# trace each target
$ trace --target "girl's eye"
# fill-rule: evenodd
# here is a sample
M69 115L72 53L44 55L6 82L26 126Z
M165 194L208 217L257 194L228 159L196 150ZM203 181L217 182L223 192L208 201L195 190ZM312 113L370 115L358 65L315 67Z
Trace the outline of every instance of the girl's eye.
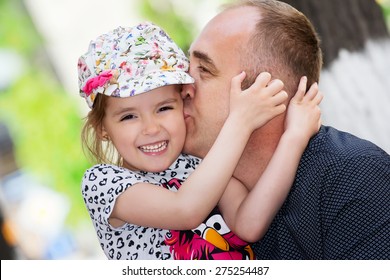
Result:
M171 106L165 106L163 108L162 106L159 110L160 112L169 111L167 110L171 110L174 108Z
M127 115L121 118L120 121L131 120L135 118L135 116L130 114L131 115Z

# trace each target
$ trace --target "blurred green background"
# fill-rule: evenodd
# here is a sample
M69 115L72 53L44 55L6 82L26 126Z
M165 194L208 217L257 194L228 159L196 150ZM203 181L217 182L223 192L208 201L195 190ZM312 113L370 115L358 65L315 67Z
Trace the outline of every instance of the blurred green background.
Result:
M76 202L70 211L67 221L71 226L87 218L84 206L80 200L80 180L83 173L90 165L82 154L80 143L80 132L82 124L82 116L80 115L78 94L66 92L55 75L44 47L44 42L34 26L24 6L22 1L8 0L0 0L0 48L12 51L21 56L22 62L21 71L7 87L0 90L0 121L7 125L14 141L15 147L15 157L18 166L30 172L45 184L52 186L56 191L66 194L71 200ZM182 47L187 48L192 39L193 34L188 23L184 24L186 20L176 15L172 8L162 12L155 11L149 1L140 1L139 12L142 16L162 25L170 33L174 34L175 39Z
M45 38L38 31L23 0L0 0L0 52L8 59L2 61L5 77L0 78L0 123L6 127L12 140L12 161L7 153L10 147L4 147L2 166L4 178L16 171L25 173L36 184L44 186L65 197L69 204L67 208L63 226L72 236L74 232L78 232L84 227L91 227L92 225L81 196L80 187L81 178L86 169L91 166L83 154L81 147L80 134L85 112L80 109L80 99L77 92L67 92L56 72L47 52ZM152 21L162 26L183 49L188 49L190 43L198 30L191 21L192 19L178 12L173 1L166 0L154 1L143 0L137 2L132 13L136 13L139 18ZM18 247L19 243L18 239L22 234L17 234L18 227L12 227L15 222L11 220L11 226L4 227L2 231L11 244ZM19 258L51 258L53 257L32 249L33 253L23 252L30 249L22 248L19 252ZM9 201L8 197L3 197L2 210L9 214ZM50 210L42 208L39 215L46 216L50 213L43 213ZM65 252L55 257L61 258L67 256ZM77 72L75 59L73 71Z
M91 165L87 161L81 149L80 133L84 116L77 93L73 92L67 92L56 73L45 48L45 41L34 24L27 9L22 0L0 0L0 51L11 60L1 61L4 71L0 72L3 76L0 80L0 122L7 127L13 143L13 155L15 163L10 160L1 162L2 168L9 171L22 170L37 182L64 196L70 204L64 220L63 226L71 236L86 224L91 228L91 223L80 194L80 183L83 173ZM158 7L153 0L138 1L135 12L142 18L150 20L162 26L184 50L188 49L190 43L199 30L199 26L194 23L194 19L178 12L175 8L175 1L166 0L160 1ZM382 5L384 13L390 26L390 1L377 1ZM20 252L19 258L51 258L47 255L30 254ZM3 229L9 241L11 234L8 227ZM65 254L58 254L58 258L72 258ZM11 240L12 245L17 246L19 241ZM187 0L187 2L201 2L198 0ZM6 163L15 166L14 170L12 166L5 167ZM162 1L165 9L160 9Z

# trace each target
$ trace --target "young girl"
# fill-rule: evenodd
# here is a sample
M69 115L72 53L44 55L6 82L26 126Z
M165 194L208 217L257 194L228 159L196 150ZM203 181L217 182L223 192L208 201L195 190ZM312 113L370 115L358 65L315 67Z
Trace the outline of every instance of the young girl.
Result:
M256 238L260 238L288 193L301 155L310 137L319 130L320 117L318 105L322 98L316 86L312 87L305 96L306 80L302 79L297 94L290 103L285 133L267 170L254 189L248 195L245 187L231 177L247 141L254 130L285 110L286 93L282 90L283 84L278 80L271 81L271 76L267 73L260 74L255 83L248 89L241 92L241 81L246 77L244 72L232 79L229 115L211 150L201 163L199 159L181 153L186 136L181 91L186 91L194 81L187 73L189 65L186 57L162 29L150 23L143 23L131 28L119 28L100 36L90 44L88 52L80 57L78 65L80 92L91 108L83 132L83 142L99 163L85 172L82 183L82 194L102 247L108 259L253 259L253 253L248 243L239 238L247 236L248 231L255 231ZM229 229L216 206L227 188L240 188L240 195L221 205L234 232ZM264 211L264 223L241 228L239 218L249 216L252 211ZM291 138L301 145L287 146ZM263 197L265 205L259 205L258 200ZM258 197L252 202L252 194Z

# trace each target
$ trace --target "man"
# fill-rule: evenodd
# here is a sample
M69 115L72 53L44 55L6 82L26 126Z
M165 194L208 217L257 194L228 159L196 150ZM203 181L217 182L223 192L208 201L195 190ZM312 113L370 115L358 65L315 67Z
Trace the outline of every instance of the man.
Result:
M265 237L252 245L258 259L390 259L390 156L371 143L330 127L322 126L318 134L312 138L303 156L291 191L283 206L276 216ZM290 95L295 93L300 76L306 75L310 84L319 80L322 62L322 58L319 40L311 24L304 15L285 3L271 0L243 0L237 4L227 8L209 22L190 48L191 74L195 79L195 92L186 93L184 112L187 126L187 136L185 152L201 157L205 156L214 141L228 114L230 79L243 69L249 75L244 87L248 87L261 71L267 71L285 83L285 89ZM233 175L251 189L266 167L283 132L285 115L274 119L253 133Z

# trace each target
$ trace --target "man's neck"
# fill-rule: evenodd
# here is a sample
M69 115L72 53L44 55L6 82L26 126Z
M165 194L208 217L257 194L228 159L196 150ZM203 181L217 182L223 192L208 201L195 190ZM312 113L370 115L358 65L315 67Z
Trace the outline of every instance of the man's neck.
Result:
M254 133L249 141L245 150L237 166L233 176L244 184L249 190L253 188L263 173L272 157L272 156L275 151L281 136L282 131L274 131L266 135L259 133Z

